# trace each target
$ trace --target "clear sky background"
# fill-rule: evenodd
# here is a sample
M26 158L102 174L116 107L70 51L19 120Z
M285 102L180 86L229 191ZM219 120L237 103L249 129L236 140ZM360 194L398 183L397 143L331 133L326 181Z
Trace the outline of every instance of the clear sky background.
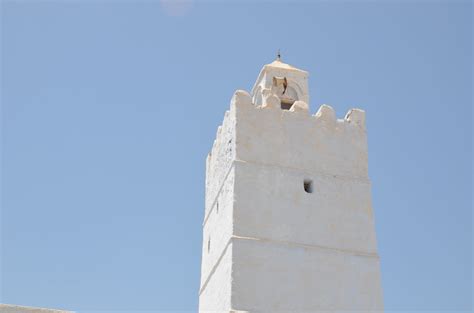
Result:
M284 61L310 72L311 113L324 103L332 105L341 119L351 106L366 109L369 146L369 161L386 311L470 311L472 307L472 5L470 1L260 1L222 2L196 1L179 6L159 1L56 1L2 1L1 25L2 177L0 302L78 310L82 312L103 311L197 311L201 250L201 227L204 211L205 159L235 89L250 90L263 64L271 62L280 47Z

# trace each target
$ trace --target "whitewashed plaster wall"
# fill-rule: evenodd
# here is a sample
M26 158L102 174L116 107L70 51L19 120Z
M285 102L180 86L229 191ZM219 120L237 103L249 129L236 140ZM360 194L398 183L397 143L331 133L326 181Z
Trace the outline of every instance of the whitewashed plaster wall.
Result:
M373 312L383 310L379 260L377 253L368 171L365 114L361 109L350 110L344 119L336 119L333 108L324 105L311 117L306 102L296 101L290 110L282 110L276 98L270 94L263 95L261 105L255 105L247 91L236 91L207 160L206 183L206 205L203 229L203 252L199 312L226 312L237 311L260 312L345 312L356 311ZM308 194L304 188L304 180L312 182L313 192Z
M199 301L200 311L206 311L228 312L231 307L231 276L232 246L231 242L233 215L234 178L235 174L233 164L235 157L235 112L226 111L222 125L217 130L216 139L206 161L206 188L205 211L203 226L203 237L201 271L201 283Z

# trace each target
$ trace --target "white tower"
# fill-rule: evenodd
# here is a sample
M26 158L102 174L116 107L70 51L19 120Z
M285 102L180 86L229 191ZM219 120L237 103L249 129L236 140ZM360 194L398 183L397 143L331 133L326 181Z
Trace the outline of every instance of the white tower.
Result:
M314 116L309 115L308 73L277 60L263 67L251 95L244 91L236 91L232 99L230 110L226 112L222 126L218 128L215 142L207 158L205 214L203 226L203 243L201 281L199 304L199 312L348 312L352 311L369 312L383 311L382 295L368 171L367 146L364 110L351 109L343 119L337 119L331 106L322 105Z

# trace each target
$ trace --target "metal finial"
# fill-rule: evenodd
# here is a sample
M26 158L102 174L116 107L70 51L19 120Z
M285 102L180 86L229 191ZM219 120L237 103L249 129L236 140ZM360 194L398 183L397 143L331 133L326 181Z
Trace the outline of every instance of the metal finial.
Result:
M281 56L280 49L278 49L277 54L277 60L281 61L279 60L281 60Z

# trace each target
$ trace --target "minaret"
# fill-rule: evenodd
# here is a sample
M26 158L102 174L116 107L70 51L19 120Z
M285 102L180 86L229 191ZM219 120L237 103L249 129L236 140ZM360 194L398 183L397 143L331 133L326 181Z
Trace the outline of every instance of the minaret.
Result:
M322 105L314 116L309 113L308 73L284 63L279 59L263 67L250 94L240 90L235 92L207 159L205 213L203 225L203 246L199 311L204 312L346 312L350 311L373 312L383 310L379 257L377 251L368 166L365 112L359 109L351 109L343 119L337 119L334 111L329 105Z

